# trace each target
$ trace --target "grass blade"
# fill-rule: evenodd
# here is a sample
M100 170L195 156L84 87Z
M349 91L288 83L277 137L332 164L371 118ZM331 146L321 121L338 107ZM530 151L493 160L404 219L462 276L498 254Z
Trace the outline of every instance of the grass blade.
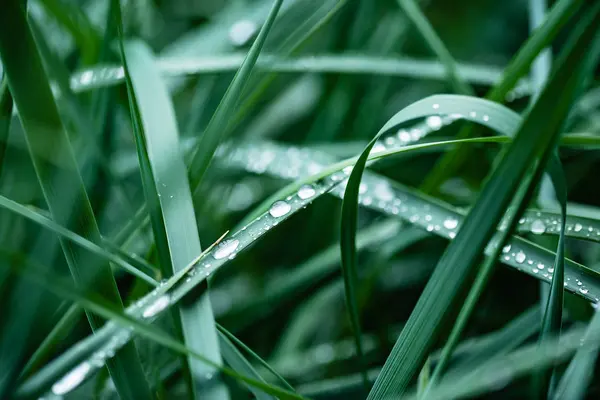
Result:
M11 0L4 3L4 9L0 17L0 23L3 27L0 33L0 54L10 90L15 102L27 139L38 178L54 220L58 223L93 241L99 242L100 236L66 132L58 113L42 63L27 23L22 1ZM67 241L61 241L61 245L74 278L79 285L85 287L93 282L103 290L103 294L118 306L122 304L113 278L108 263L84 253ZM111 375L122 397L128 399L141 395L152 399L134 344L128 344L108 365ZM51 154L54 152L62 155L61 163L57 168L47 163L39 154ZM98 328L102 322L95 317L89 314L90 325L93 329ZM49 169L57 173L58 185L50 179ZM90 263L84 268L78 263L83 260ZM79 214L76 219L72 217L73 209ZM15 36L21 38L18 45L14 40Z
M184 162L179 150L179 136L174 113L167 90L154 66L154 61L149 49L141 42L124 43L121 48L131 106L135 137L145 194L163 275L167 277L185 268L201 251L194 210ZM180 308L181 325L186 345L217 364L221 363L221 359L213 314L207 291L192 302ZM216 399L228 398L226 389L220 386L203 395L200 385L207 375L213 375L215 371L194 359L188 361L194 384L195 397L204 396Z
M467 95L474 95L474 91L461 77L459 73L454 59L446 47L414 0L398 0L399 5L417 29L427 44L444 66L452 87L457 93Z
M260 53L269 32L274 22L283 0L275 0L267 18L249 52L232 81L216 111L212 117L200 140L198 147L192 158L189 169L190 184L193 194L199 186L219 144L223 138L221 132L225 130L233 114Z
M12 97L9 90L7 80L5 76L3 76L0 82L0 176L1 176L8 139L12 114L13 104Z

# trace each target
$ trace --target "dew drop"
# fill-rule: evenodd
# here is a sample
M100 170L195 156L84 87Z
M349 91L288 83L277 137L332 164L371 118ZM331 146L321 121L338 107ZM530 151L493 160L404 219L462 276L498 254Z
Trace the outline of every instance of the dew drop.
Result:
M439 103L438 105L437 103L432 105L433 109L439 109L440 105L439 107Z
M229 38L234 45L238 46L242 46L246 44L255 33L257 29L257 27L255 23L249 20L241 20L232 25L229 32Z
M436 130L440 129L443 123L441 117L437 116L430 116L426 118L426 123L431 129Z
M85 378L90 371L91 367L90 363L84 362L73 369L64 376L57 382L52 386L52 392L56 395L63 395L69 392L77 387Z
M448 218L443 222L443 226L447 229L455 229L458 225L458 220L453 218Z
M546 228L546 226L543 221L539 220L535 220L531 225L531 232L535 234L542 234L545 232Z
M426 229L429 233L430 232L434 230L434 226L432 225L427 225Z
M370 152L370 154L376 154L382 152L386 150L386 148L383 144L379 143L376 143L373 147Z
M537 266L538 269L543 270L545 267L546 266L542 263L538 263Z
M285 215L291 210L291 207L287 202L279 200L281 201L276 201L271 207L269 211L270 215L275 218L277 218L281 217Z
M234 252L235 252L238 247L239 243L239 240L235 239L233 240L225 241L219 245L214 253L213 257L216 259L222 259L226 257L227 257Z
M449 232L449 236L452 240L453 239L456 237L456 232Z
M519 251L515 256L515 261L520 264L524 262L526 260L526 256L524 252L523 251Z
M316 193L315 189L310 185L305 185L301 186L297 193L299 198L303 200L305 200L313 197Z
M152 317L156 315L166 308L169 304L170 300L169 296L165 294L156 299L153 303L144 310L142 315L144 318L148 318Z
M359 193L362 194L366 193L368 189L368 188L367 184L363 183L360 183L359 188Z
M402 130L398 131L397 135L400 141L405 142L409 142L411 141L411 137L410 133L405 130Z
M509 244L505 246L504 246L502 250L503 253L507 253L510 252L511 248L511 245Z
M580 232L583 228L582 224L576 223L574 227L574 231L576 232Z
M588 289L582 288L579 289L579 290L582 294L586 294L588 293Z
M483 118L483 120L487 122L488 120L489 122L489 116L488 115L484 115Z

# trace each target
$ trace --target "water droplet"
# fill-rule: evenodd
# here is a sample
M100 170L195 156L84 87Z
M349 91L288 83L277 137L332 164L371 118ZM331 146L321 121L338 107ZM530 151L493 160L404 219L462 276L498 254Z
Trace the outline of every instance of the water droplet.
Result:
M546 226L543 221L539 220L535 220L531 225L531 232L535 234L542 234L545 232L546 228Z
M440 105L439 107L439 103L438 105L437 103L432 105L433 109L439 109Z
M144 310L142 315L144 318L148 318L152 317L156 315L166 308L169 304L170 300L169 296L165 294L156 299L153 303Z
M284 201L276 201L271 207L269 211L270 215L274 217L274 218L278 218L283 216L287 214L291 209L290 205Z
M538 269L543 270L545 267L546 266L542 263L538 263L537 266Z
M405 142L410 142L411 140L411 138L410 133L405 130L402 130L398 131L397 135L400 141Z
M257 27L255 23L249 20L241 20L232 25L229 32L229 38L234 45L238 46L242 46L246 44L250 40L257 30Z
M350 175L352 173L354 165L353 167L352 165L350 166L344 167L342 171L347 175Z
M502 250L503 253L507 253L511 250L511 246L509 243L508 245L504 246Z
M359 193L362 194L366 193L368 189L368 188L367 184L363 183L360 183L359 188Z
M523 251L519 251L515 256L515 261L520 264L524 262L526 260L526 256L524 252Z
M443 222L443 226L447 229L455 229L458 225L458 220L453 218L448 218Z
M472 117L475 118L477 114L475 113L477 112L472 111L468 114Z
M432 225L427 225L426 230L430 232L434 230L434 226Z
M52 386L52 392L57 395L63 395L69 392L77 387L85 378L91 369L91 365L87 362L85 362L80 364L69 372L58 381Z
M298 197L303 200L305 200L313 197L316 193L315 189L310 185L302 185L298 191Z
M436 130L440 129L443 124L442 118L438 116L430 116L426 118L426 123L431 129Z
M588 289L582 288L579 289L579 290L582 294L586 294L588 293Z
M448 234L451 239L454 239L456 236L456 232L449 232L449 234Z
M483 120L487 122L488 120L489 122L489 116L488 115L484 115L483 118Z
M227 257L234 252L235 252L238 247L239 243L239 240L235 239L236 240L229 240L224 242L219 245L214 253L213 257L216 259L222 259L226 257Z
M580 223L576 223L574 227L574 231L576 232L580 232L583 228L583 227Z

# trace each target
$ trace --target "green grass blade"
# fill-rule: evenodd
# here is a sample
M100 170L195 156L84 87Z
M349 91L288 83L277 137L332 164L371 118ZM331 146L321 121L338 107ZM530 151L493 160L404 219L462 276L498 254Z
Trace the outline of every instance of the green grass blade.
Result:
M518 51L504 71L503 77L486 95L487 99L501 103L520 79L528 73L532 64L540 52L551 43L568 21L578 10L585 1L579 0L559 0L548 13L545 19ZM443 156L436 164L421 186L422 190L426 192L435 191L440 184L454 173L462 164L466 156L466 150L459 148ZM466 127L458 133L458 138L465 138L475 136L474 127Z
M179 135L174 113L167 89L154 65L154 60L148 47L141 42L132 42L122 45L122 54L131 106L135 137L145 194L163 275L167 277L185 268L201 251L192 199L183 158L179 151ZM183 335L188 346L218 364L221 360L213 313L207 291L196 300L179 308ZM205 396L216 399L228 398L226 390L222 385L207 393L202 393L201 383L205 376L215 374L212 369L194 359L188 361L195 387L194 392L196 397Z
M379 398L383 396L400 394L404 391L439 331L443 321L447 319L447 309L457 302L457 298L468 282L487 243L490 239L519 181L525 177L528 170L534 164L537 171L544 167L542 161L551 152L561 124L580 85L583 72L581 67L572 73L577 66L586 46L594 43L595 21L588 21L587 31L575 33L582 36L577 46L553 76L554 80L546 89L519 129L514 141L507 151L485 187L478 201L465 220L456 238L446 250L395 346L368 398ZM360 181L369 153L375 144L377 138L398 120L410 116L407 110L404 114L393 117L364 151L353 170L350 181ZM550 102L554 100L557 90L565 95L553 119L548 119L545 114ZM351 192L347 191L344 197L356 205L358 199L358 190ZM424 111L426 105L439 112L445 104L428 102L421 105Z
M267 18L249 52L232 81L220 103L215 113L212 117L200 140L198 147L191 160L189 170L190 185L193 194L199 186L219 144L223 138L222 133L227 127L235 111L235 108L238 103L263 46L269 32L274 22L283 0L275 0Z
M10 90L17 108L40 184L54 220L58 223L94 242L99 242L100 236L70 144L67 133L59 116L42 63L27 23L22 1L12 0L4 3L4 8L0 18L0 25L4 26L0 34L0 54ZM78 284L85 287L93 282L112 301L117 305L122 304L108 264L102 260L83 253L67 241L60 241L74 278ZM136 394L152 398L135 347L130 343L108 364L113 379L122 398L135 398ZM62 155L61 162L57 167L50 165L39 155L57 153ZM98 328L102 322L90 314L89 319L92 328ZM82 260L90 263L84 267L79 264ZM51 180L58 178L59 186ZM56 172L57 176L52 177L50 171ZM19 43L15 42L14 37L20 38ZM73 218L74 209L77 214L77 218Z
M9 90L6 77L3 76L0 82L0 175L1 177L4 162L4 158L6 150L11 119L12 115L13 105L12 97Z
M289 57L278 56L271 53L265 53L257 60L255 68L260 71L283 73L309 73L362 74L381 75L432 80L446 80L448 76L444 65L436 61L414 58L406 56L399 57L349 54L320 54ZM187 75L235 72L244 61L244 54L233 53L215 56L208 55L200 57L184 56L173 58L158 58L157 63L162 75L170 77ZM84 92L98 88L120 84L124 79L122 67L114 65L101 65L79 70L71 76L71 88L77 92ZM502 69L491 65L471 64L456 62L457 72L461 79L472 84L491 86L499 82L502 77ZM522 80L520 84L524 87L530 86L527 81Z
M114 251L110 251L95 243L71 231L28 207L0 195L0 207L4 208L12 212L30 220L62 237L84 249L85 249L113 263L129 273L143 280L153 286L157 286L158 282L150 276L154 271L143 264L139 263L132 264Z
M397 0L399 5L414 25L427 44L444 66L452 87L457 93L467 95L474 95L474 91L461 77L456 66L456 62L421 10L414 0Z
M551 399L566 399L579 400L585 398L587 388L591 384L595 366L598 355L598 348L597 344L594 348L590 348L586 345L589 340L596 341L600 335L600 313L596 311L588 325L587 331L582 339L582 347L578 348L574 357L569 364L553 394Z

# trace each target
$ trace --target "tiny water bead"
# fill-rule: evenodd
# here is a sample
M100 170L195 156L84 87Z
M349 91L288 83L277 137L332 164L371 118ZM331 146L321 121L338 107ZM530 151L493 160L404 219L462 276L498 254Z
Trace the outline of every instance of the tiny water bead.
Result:
M542 220L535 220L531 225L531 232L535 234L543 234L546 230L546 226Z
M213 255L214 258L218 260L225 258L235 252L239 245L239 240L235 239L233 240L228 240L220 244L217 248Z
M576 232L580 232L583 228L583 227L580 223L576 223L574 227L574 231Z
M84 362L79 365L75 368L69 372L52 386L52 392L56 395L60 396L65 394L71 391L81 384L88 374L92 368L89 362Z
M509 244L505 246L504 246L502 250L503 253L507 253L510 252L511 248L511 245Z
M270 215L275 218L278 218L283 216L290 212L291 208L291 207L287 202L283 201L276 201L271 207L269 211Z
M458 225L458 220L453 218L449 218L445 220L444 219L443 226L447 229L455 229Z
M144 310L142 316L145 318L150 318L156 315L162 311L168 306L170 301L170 297L165 294L156 299L151 305Z
M310 185L305 185L301 186L297 193L299 198L303 200L305 200L311 198L316 195L316 190Z
M526 260L526 256L524 252L523 251L519 251L515 256L515 261L520 264L521 264Z
M442 118L439 116L430 116L426 118L426 123L432 130L437 130L441 128L443 124Z
M375 154L383 152L387 149L386 148L383 144L379 143L375 143L375 144L372 148L369 154Z

